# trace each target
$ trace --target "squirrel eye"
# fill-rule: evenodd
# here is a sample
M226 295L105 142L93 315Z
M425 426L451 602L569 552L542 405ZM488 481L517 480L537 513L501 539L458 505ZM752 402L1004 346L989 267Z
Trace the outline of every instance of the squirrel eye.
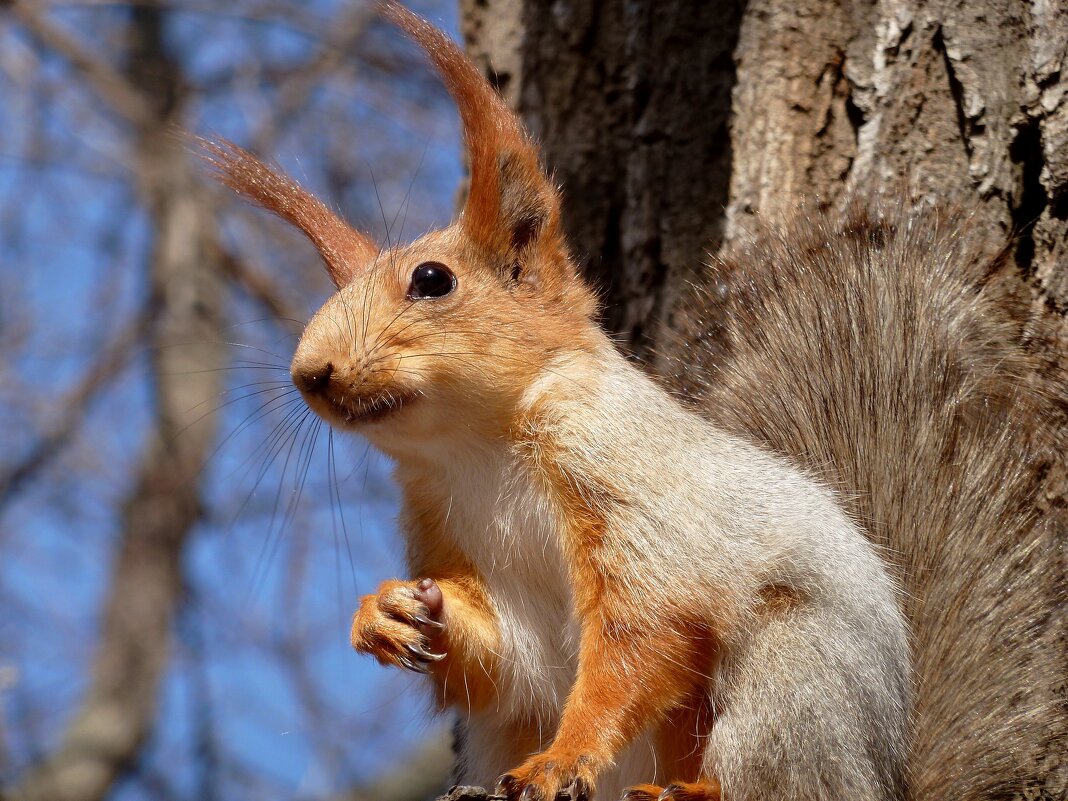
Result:
M420 264L413 270L407 296L411 300L442 297L452 292L456 285L456 279L453 273L444 264L437 262L425 262Z

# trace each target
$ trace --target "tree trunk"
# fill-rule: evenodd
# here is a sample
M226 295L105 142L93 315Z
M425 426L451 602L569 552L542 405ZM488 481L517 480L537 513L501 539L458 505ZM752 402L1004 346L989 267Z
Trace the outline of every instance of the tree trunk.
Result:
M850 193L908 192L919 201L974 207L984 224L974 227L992 248L1011 240L1015 268L1001 278L1010 293L1031 303L1034 327L1054 331L1044 356L1064 368L1068 331L1068 75L1068 5L1038 0L881 0L754 0L748 4L726 0L555 0L461 0L463 28L472 53L542 142L545 161L564 188L567 233L583 268L604 292L604 325L654 368L658 343L672 325L676 300L705 257L740 235L752 214L773 215L796 208L803 195L825 207L841 202ZM1028 798L1061 798L1068 792L1068 765L1063 754L1050 752L1043 761L1044 787L1030 788ZM1068 489L1062 464L1049 475L1046 514L1065 508ZM1065 686L1051 689L1064 701Z
M545 160L565 190L565 219L572 244L589 277L605 293L605 326L623 337L638 356L649 357L660 327L668 322L680 289L699 267L704 249L715 248L724 237L732 154L728 128L735 71L732 59L743 10L737 2L558 2L552 4L511 0L464 0L463 25L473 54L513 104L517 105L535 136L542 142Z

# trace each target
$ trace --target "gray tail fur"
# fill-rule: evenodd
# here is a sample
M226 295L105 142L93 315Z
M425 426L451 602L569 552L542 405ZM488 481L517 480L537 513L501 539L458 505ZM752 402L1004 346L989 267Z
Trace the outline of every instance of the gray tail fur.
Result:
M1035 797L1068 758L1068 723L1063 694L1068 665L1059 617L1064 609L1064 511L1043 491L1051 471L1064 471L1065 377L1040 361L1023 310L994 280L1007 263L1004 252L991 258L969 247L969 217L900 208L872 210L858 206L839 214L808 215L778 228L766 225L712 266L665 354L665 378L680 394L724 427L781 453L837 490L846 507L879 547L904 590L903 604L912 630L916 688L908 798L923 801Z

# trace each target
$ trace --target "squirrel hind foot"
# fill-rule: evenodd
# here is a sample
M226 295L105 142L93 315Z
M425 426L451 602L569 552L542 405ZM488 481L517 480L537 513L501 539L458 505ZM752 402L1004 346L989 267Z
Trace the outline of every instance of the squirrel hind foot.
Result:
M681 782L673 782L665 787L651 784L645 784L637 785L627 789L623 794L622 801L721 801L721 790L719 782L714 779L704 779L693 783Z

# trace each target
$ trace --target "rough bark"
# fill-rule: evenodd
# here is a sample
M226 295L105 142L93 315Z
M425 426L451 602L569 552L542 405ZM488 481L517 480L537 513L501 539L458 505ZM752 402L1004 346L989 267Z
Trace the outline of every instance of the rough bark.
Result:
M723 239L731 160L728 126L734 71L732 57L741 17L741 4L728 0L699 3L573 2L539 3L490 0L462 3L464 31L473 54L524 117L543 146L546 161L565 190L565 219L573 247L587 273L605 295L605 324L641 356L650 357L658 328L667 323L680 288L699 266L703 248L714 247Z
M1068 6L1016 0L839 3L834 0L645 3L583 0L463 0L463 30L473 54L543 142L544 158L565 189L570 238L588 274L605 288L607 325L641 350L655 340L654 326L668 319L675 285L708 253L739 232L748 213L770 214L793 208L803 194L829 205L850 189L911 191L942 203L978 203L993 242L1015 235L1019 275L1045 313L1063 317L1068 304L1068 90L1060 76L1068 56Z
M156 423L122 513L122 527L88 689L58 748L32 769L8 792L11 798L46 801L89 801L106 797L115 781L137 757L154 724L158 686L168 662L172 622L181 597L181 558L183 545L199 517L199 480L214 438L214 414L206 412L201 402L218 394L221 373L210 368L218 361L221 315L219 305L221 273L211 242L212 221L199 197L187 152L171 127L181 108L182 81L178 63L169 57L163 41L165 12L155 7L133 9L127 31L127 81L148 112L135 127L137 171L155 234L150 260L151 305L148 358L156 393Z
M673 319L673 303L706 254L741 235L751 214L775 215L797 207L803 195L821 206L837 205L850 193L908 192L920 202L974 207L982 223L972 229L992 248L1012 241L1012 269L999 277L1008 293L1031 304L1033 330L1053 333L1039 342L1051 364L1063 368L1068 337L1068 21L1068 5L1040 0L881 0L753 0L749 2L578 0L461 0L464 31L473 54L542 140L545 162L563 184L567 229L584 270L604 289L606 325L654 367L656 345ZM1064 754L1044 754L1045 786L1029 788L1026 798L1061 798L1068 792ZM1046 514L1062 514L1068 494L1063 464L1049 474ZM1048 558L1064 561L1062 547ZM1050 690L1065 699L1064 685Z
M731 125L736 154L731 183L729 234L735 234L744 214L777 212L795 203L798 192L816 196L829 204L852 188L897 190L902 186L934 202L977 205L993 244L1016 235L1017 279L1029 286L1038 314L1062 321L1066 310L1068 210L1068 101L1061 73L1068 55L1068 6L1010 0L934 3L893 0L876 4L805 3L802 13L777 0L763 0L748 7L736 56L738 79Z

